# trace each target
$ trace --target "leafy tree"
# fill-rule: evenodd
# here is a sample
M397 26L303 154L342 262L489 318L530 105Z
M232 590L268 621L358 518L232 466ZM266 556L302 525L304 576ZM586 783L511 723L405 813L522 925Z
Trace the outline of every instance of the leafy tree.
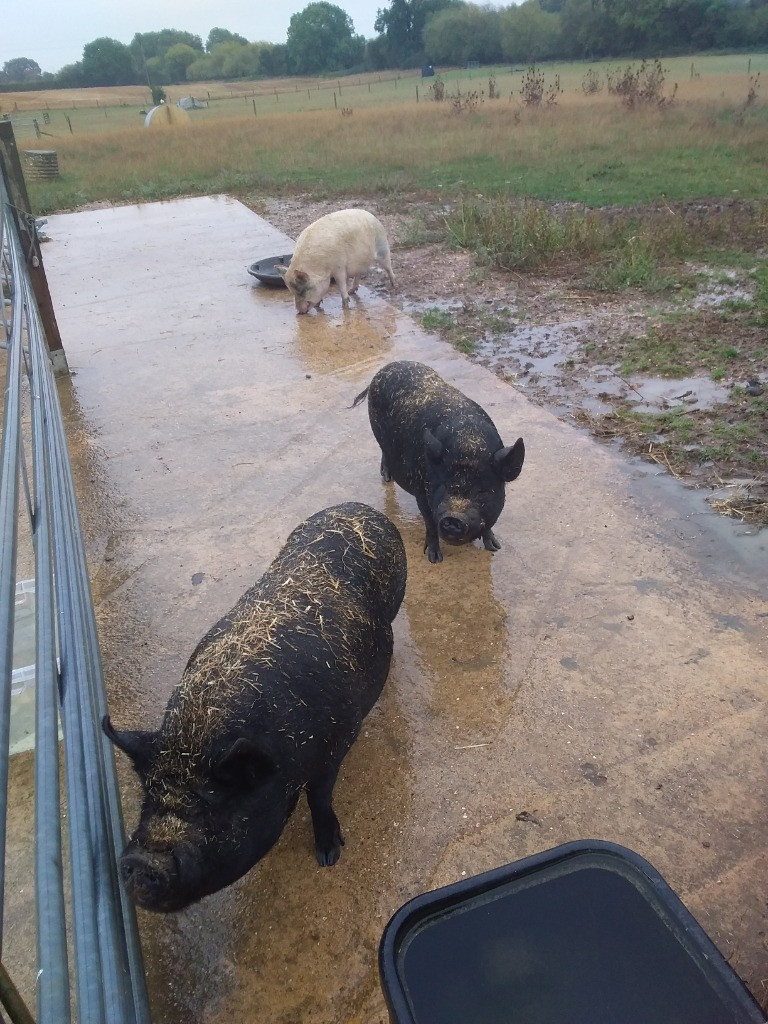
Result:
M371 70L381 70L390 66L389 61L387 41L384 35L380 35L375 38L367 41L365 50L364 63L366 67Z
M362 63L365 46L364 37L355 35L353 21L341 8L324 0L310 4L302 11L292 16L289 25L286 44L288 65L291 72L299 74L313 74L349 68Z
M615 56L623 52L618 43L618 29L612 17L602 9L598 3L591 0L566 0L560 15L561 43L562 56L580 59Z
M386 39L386 51L388 66L408 67L422 64L426 61L422 36L427 20L432 15L446 8L459 4L462 0L391 0L389 8L379 9L375 23L376 32L384 35Z
M261 73L266 76L273 77L282 76L288 74L288 65L287 46L284 44L272 44L266 43L261 51L260 60L260 65Z
M512 6L503 11L501 17L501 44L504 57L510 61L531 62L551 58L557 54L560 34L560 17L556 14L543 10L537 0L527 0L518 6Z
M254 44L240 45L232 43L228 44L229 52L224 60L222 69L224 79L254 79L261 73L261 44Z
M199 57L189 65L186 70L186 76L188 81L203 81L214 80L220 76L217 72L214 60L212 55L206 55Z
M88 86L106 86L132 84L137 81L137 76L128 47L116 40L106 37L102 37L84 45L81 65L84 84Z
M187 68L200 56L200 52L185 44L179 43L169 48L164 55L165 72L171 82L184 82L187 77Z
M553 13L559 13L564 6L565 0L539 0L540 7L544 10Z
M62 67L55 76L56 87L61 88L77 88L84 84L82 64L79 62Z
M20 57L6 61L3 66L2 70L2 74L5 80L9 82L29 82L38 79L42 76L42 71L38 64L34 60L24 57Z
M203 45L200 36L186 32L172 29L164 29L156 32L144 33L137 33L133 38L129 47L136 70L142 80L145 76L145 70L151 58L164 58L166 52L174 45L183 44L191 47L202 55L203 51ZM166 76L166 85L168 80Z
M615 22L618 30L617 42L624 52L641 52L649 47L655 52L658 45L659 30L666 0L603 0L609 15Z
M162 57L151 57L145 62L143 75L151 89L156 85L170 85L171 79L166 69L165 62Z
M751 17L749 33L754 45L764 46L768 45L768 3L760 6L756 6L751 12Z
M211 53L194 61L186 70L187 80L226 79L250 79L272 73L270 69L265 70L262 62L266 59L268 66L271 54L275 48L274 44L264 42L252 43L223 42L214 46Z
M471 59L486 63L496 63L502 58L501 39L501 18L499 10L489 6L483 7L470 4L464 4L449 7L430 16L425 25L422 35L424 49L432 63L453 64L464 64Z
M589 4L567 0L562 10L564 38L576 38L585 54L597 56L627 54L634 55L685 50L697 45L694 40L707 6L711 6L713 0L590 0ZM728 0L715 0L724 8ZM708 41L705 46L715 45Z
M206 53L211 53L216 45L223 43L237 43L241 45L248 45L248 40L237 34L221 28L213 28L209 33L205 46Z

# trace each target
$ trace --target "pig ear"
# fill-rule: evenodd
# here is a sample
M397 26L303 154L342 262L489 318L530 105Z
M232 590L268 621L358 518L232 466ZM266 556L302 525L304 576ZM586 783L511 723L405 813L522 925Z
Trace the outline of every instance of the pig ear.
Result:
M429 460L437 462L441 460L444 449L442 444L429 429L425 426L423 436L426 455Z
M137 771L140 773L145 770L155 753L156 745L156 733L151 731L129 730L117 731L112 725L109 715L105 715L102 720L102 728L107 737L121 750L131 758Z
M276 273L284 278L289 268L287 266L280 264L275 264L273 268Z
M525 449L523 439L519 437L513 446L500 449L493 455L493 462L505 482L511 482L518 477L522 468L525 456Z
M211 765L211 772L216 781L225 785L243 789L255 787L265 781L277 771L277 766L272 758L247 739L240 737L213 759Z

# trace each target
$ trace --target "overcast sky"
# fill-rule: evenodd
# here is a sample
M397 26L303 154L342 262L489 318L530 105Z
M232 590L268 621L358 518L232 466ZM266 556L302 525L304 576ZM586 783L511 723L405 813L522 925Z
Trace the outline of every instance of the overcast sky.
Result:
M311 0L218 0L214 3L197 0L132 0L128 2L104 0L35 0L31 4L14 0L6 0L0 27L0 67L11 58L24 57L35 60L43 72L56 72L63 66L81 60L84 45L100 37L110 37L128 45L136 33L150 32L168 28L191 32L200 36L204 45L211 28L217 27L238 33L250 41L285 42L291 16L305 8ZM356 33L372 39L377 10L388 6L388 0L330 0L349 13Z

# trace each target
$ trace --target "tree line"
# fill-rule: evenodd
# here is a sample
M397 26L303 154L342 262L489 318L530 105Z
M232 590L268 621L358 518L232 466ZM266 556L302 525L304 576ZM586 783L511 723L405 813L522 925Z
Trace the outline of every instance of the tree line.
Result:
M768 0L530 0L506 7L483 6L458 0L392 0L379 10L375 24L376 37L368 40L356 33L350 16L340 7L325 0L317 0L292 16L285 43L253 42L223 28L212 28L204 44L200 36L172 29L136 34L129 45L104 36L84 45L82 59L53 73L43 72L35 61L21 57L8 60L0 71L0 88L56 88L147 84L150 88L188 82L366 71L415 67L431 64L464 65L470 61L493 63L653 56L717 50L759 49L768 46Z

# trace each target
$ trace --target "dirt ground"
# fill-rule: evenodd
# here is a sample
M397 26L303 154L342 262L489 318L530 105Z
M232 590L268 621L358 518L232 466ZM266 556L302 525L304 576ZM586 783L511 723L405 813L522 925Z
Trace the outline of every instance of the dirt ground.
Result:
M738 312L739 302L748 307L753 291L748 268L724 272L691 264L675 267L676 286L660 295L629 290L617 294L583 287L589 267L571 262L544 274L519 274L484 268L471 253L450 247L444 242L446 204L438 197L400 196L383 199L359 196L321 200L301 196L257 201L248 205L294 239L312 220L344 205L367 207L383 221L390 240L397 286L390 300L532 400L607 442L618 444L626 451L657 463L687 486L707 489L710 504L724 514L759 524L768 523L768 391L768 332L747 312ZM695 349L705 340L724 353L725 367L717 375L701 370L666 378L620 371L633 342L651 330L662 344L669 333L696 363ZM372 270L365 284L384 295L389 293L385 277Z

